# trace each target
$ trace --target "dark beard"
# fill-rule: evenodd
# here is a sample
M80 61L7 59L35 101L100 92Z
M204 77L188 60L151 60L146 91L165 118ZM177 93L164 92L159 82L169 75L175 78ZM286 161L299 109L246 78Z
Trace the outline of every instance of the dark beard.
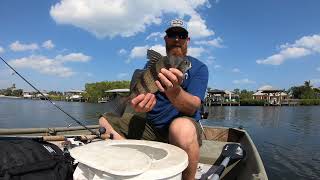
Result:
M184 55L183 51L181 46L166 46L168 56L174 55L173 56L183 57Z

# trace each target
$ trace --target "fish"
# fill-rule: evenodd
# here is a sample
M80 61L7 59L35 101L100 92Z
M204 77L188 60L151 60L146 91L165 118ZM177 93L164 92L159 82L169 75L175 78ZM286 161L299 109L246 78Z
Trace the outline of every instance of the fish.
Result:
M107 103L109 111L105 114L116 116L121 118L123 114L129 101L135 97L140 94L153 93L153 94L159 91L155 81L159 80L158 75L163 67L167 69L171 68L175 68L179 70L184 74L192 67L191 63L186 56L180 56L175 54L168 56L163 56L159 53L153 50L149 49L147 51L147 59L150 59L147 63L146 68L142 69L136 69L133 74L131 79L130 86L130 91L128 96L117 96L114 100Z

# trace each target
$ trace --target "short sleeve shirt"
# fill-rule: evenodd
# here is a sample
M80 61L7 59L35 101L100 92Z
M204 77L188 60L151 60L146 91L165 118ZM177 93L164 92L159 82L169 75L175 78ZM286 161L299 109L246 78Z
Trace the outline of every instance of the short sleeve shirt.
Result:
M192 66L185 74L185 78L181 86L185 91L193 95L198 97L203 102L208 82L208 69L206 65L197 59L190 56L187 56L190 61ZM171 103L164 93L158 92L154 95L156 95L157 102L153 110L147 113L147 121L157 128L167 127L172 121L174 119L181 116L186 116L179 112ZM200 110L198 109L195 114L191 117L198 121L200 120Z

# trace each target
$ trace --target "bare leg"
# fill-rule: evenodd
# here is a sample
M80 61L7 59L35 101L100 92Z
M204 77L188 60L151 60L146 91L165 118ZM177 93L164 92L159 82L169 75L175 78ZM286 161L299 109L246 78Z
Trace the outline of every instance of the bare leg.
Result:
M110 124L106 118L102 117L99 120L99 125L102 127L106 128L106 133L109 134L113 134L113 138L116 140L126 139L124 137L119 134L119 133L114 130L114 129Z
M198 142L196 129L194 124L191 119L185 118L176 118L171 124L169 128L169 141L170 143L179 147L186 151L188 155L189 161L188 167L183 171L183 179L186 180L194 180L199 159L199 146Z

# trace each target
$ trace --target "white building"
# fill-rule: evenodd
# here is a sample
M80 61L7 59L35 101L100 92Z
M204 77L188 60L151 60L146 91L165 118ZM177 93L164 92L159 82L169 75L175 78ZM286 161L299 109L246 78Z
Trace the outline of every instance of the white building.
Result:
M85 91L81 90L70 90L65 92L66 100L68 101L79 102L84 101L83 97L83 93L85 93Z
M30 91L24 91L23 94L23 98L27 99L31 99L35 96L33 95L34 93Z
M278 89L272 88L274 87L267 85L269 86L264 86L259 88L256 93L253 94L253 99L260 100L264 100L268 103L274 105L280 105L282 101L288 99L288 94L283 91L285 90Z

